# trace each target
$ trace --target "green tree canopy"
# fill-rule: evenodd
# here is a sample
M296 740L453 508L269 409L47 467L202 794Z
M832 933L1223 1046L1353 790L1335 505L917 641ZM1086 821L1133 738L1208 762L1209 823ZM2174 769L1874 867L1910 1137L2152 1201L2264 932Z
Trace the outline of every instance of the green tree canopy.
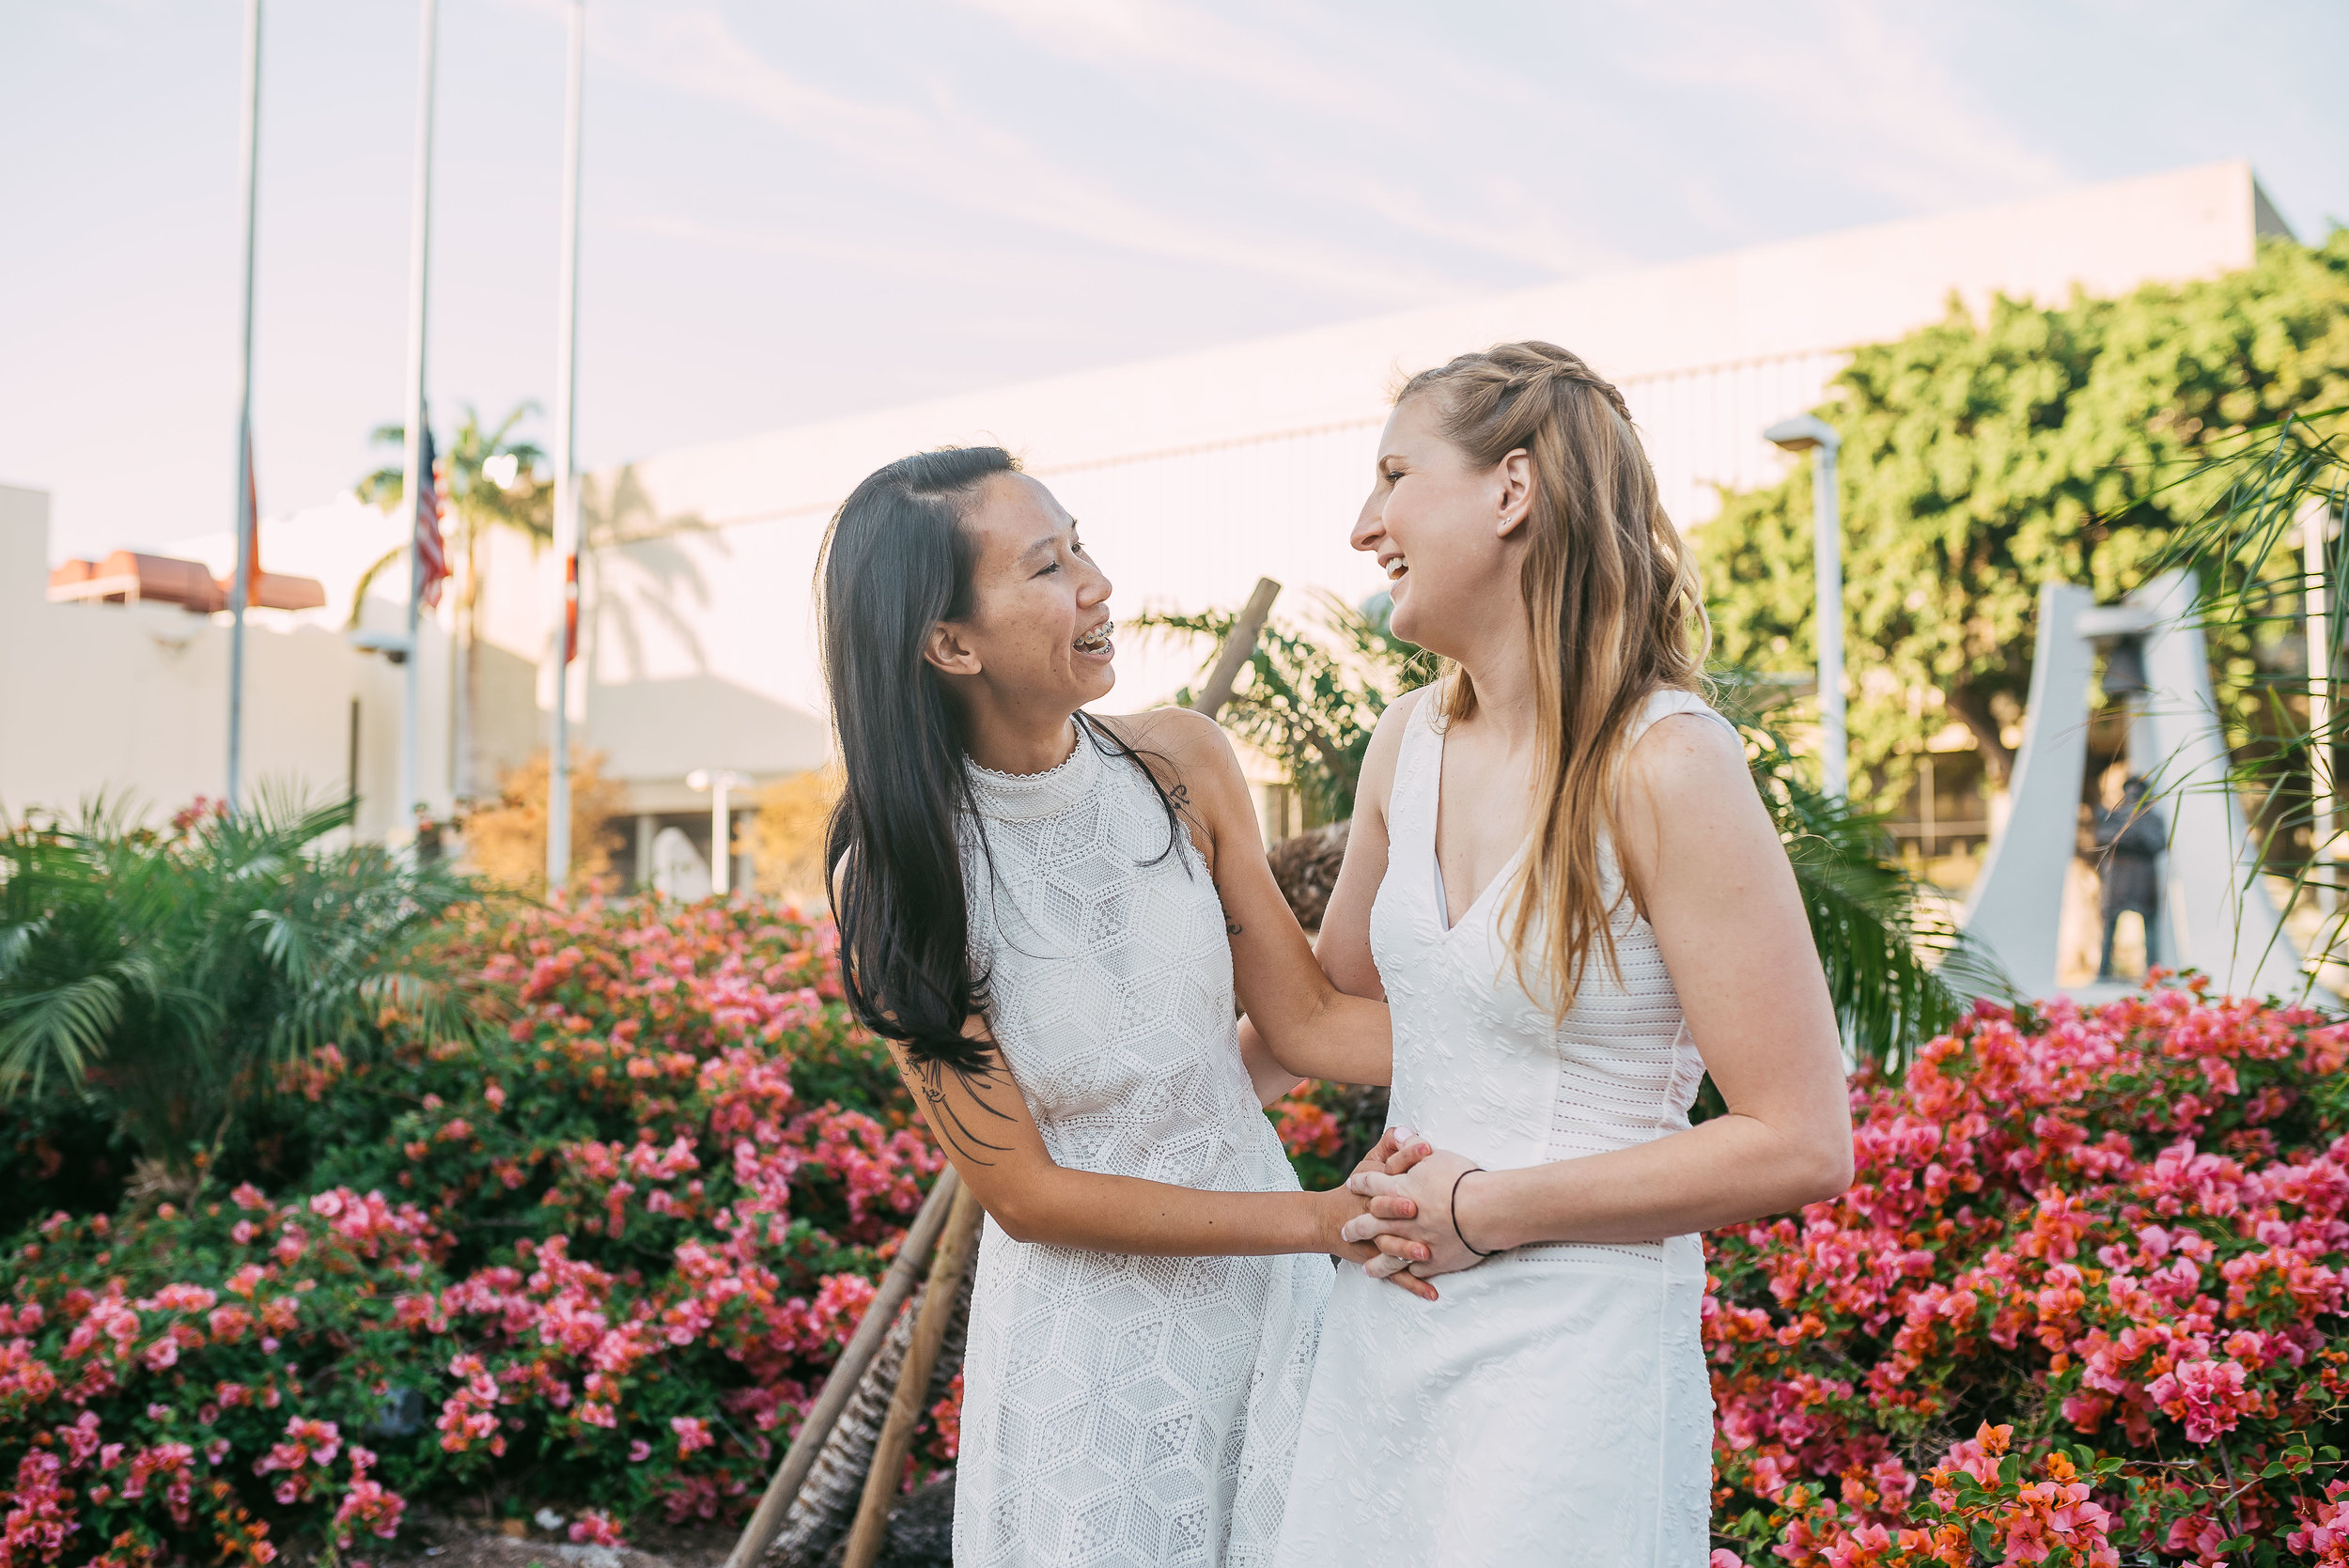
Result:
M1842 396L1817 411L1842 434L1847 674L1854 795L1889 803L1908 786L1912 756L1952 720L1971 732L1994 782L2003 784L2014 758L2000 733L2029 690L2038 586L2052 578L2082 583L2110 600L2164 568L2177 534L2217 503L2225 475L2180 481L2217 442L2294 411L2349 404L2349 231L2336 231L2323 247L2263 241L2255 265L2210 281L2145 287L2118 301L2078 297L2056 309L1999 299L1982 321L1962 309L1894 343L1860 349L1835 383ZM1806 667L1814 660L1810 465L1772 489L1727 497L1721 516L1695 532L1721 659L1759 670ZM2213 628L2220 684L2238 722L2255 722L2256 627Z

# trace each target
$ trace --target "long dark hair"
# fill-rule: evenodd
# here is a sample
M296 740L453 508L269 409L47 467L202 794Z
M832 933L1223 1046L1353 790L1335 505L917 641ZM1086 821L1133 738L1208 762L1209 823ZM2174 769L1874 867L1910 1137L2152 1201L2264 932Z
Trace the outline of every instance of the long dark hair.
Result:
M935 623L967 617L972 610L973 546L961 522L988 477L1019 471L1018 460L1002 447L986 446L925 452L891 462L861 482L832 519L821 551L819 620L825 674L846 784L830 820L827 841L846 999L866 1028L905 1044L916 1058L968 1073L990 1070L991 1049L963 1034L966 1018L988 1010L987 976L972 968L957 823L970 804L961 726L943 684L922 655Z
M846 998L860 1021L927 1067L986 1078L997 1065L993 1046L963 1034L966 1019L989 1008L988 974L973 964L958 828L967 819L986 851L984 831L972 812L962 723L944 684L922 652L935 623L967 618L973 611L973 544L962 523L988 477L1019 471L1018 458L998 446L932 450L891 462L863 480L835 514L822 547L818 615L826 677L846 784L829 822L827 844ZM1143 755L1099 722L1079 712L1079 741L1131 762L1150 783L1167 815L1172 854L1182 833L1175 801Z

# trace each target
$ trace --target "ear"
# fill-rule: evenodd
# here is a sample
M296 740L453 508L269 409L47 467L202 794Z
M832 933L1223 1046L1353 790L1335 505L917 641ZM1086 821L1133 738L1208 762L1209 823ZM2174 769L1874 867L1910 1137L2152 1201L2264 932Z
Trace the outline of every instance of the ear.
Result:
M979 675L982 668L980 658L965 640L959 623L941 621L933 624L922 648L923 659L944 675L967 676Z
M1506 454L1495 470L1500 482L1496 536L1506 539L1521 527L1530 512L1535 483L1530 452L1519 447Z

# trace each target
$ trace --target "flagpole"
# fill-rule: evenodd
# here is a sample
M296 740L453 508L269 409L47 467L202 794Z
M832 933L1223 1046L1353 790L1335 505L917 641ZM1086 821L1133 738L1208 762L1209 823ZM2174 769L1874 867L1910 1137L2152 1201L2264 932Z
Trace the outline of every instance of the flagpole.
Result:
M559 295L558 363L556 381L554 533L558 594L551 637L552 716L549 765L547 881L551 894L567 888L571 854L571 799L568 759L568 663L573 655L579 588L580 520L574 448L582 119L583 75L584 0L570 0Z
M257 488L252 471L252 385L257 182L257 132L260 53L261 0L247 0L245 10L243 88L241 144L242 179L241 207L243 248L235 518L236 558L230 600L231 618L225 800L230 815L240 810L241 797L243 698L246 618L252 588L254 533L257 527Z
M405 511L409 520L409 591L406 613L406 655L403 664L403 709L397 800L390 838L395 845L413 843L419 783L420 615L425 570L417 527L417 506L430 476L423 473L425 428L425 393L434 72L437 18L436 0L421 0L421 37L417 132L412 218L411 282L403 465Z

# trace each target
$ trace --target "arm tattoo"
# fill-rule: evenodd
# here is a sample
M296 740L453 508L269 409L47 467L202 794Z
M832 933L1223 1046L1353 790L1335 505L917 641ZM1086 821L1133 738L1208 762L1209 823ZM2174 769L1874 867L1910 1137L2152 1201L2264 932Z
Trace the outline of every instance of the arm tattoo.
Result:
M1244 929L1243 924L1227 918L1225 924L1227 935L1235 937L1242 933Z
M993 1163L975 1153L979 1148L1002 1152L1008 1146L993 1144L978 1137L964 1122L942 1088L945 1073L954 1072L974 1102L990 1115L1008 1122L1010 1115L989 1103L984 1089L998 1077L998 1067L992 1063L975 1070L954 1067L935 1060L923 1060L912 1063L928 1111L930 1124L956 1151L978 1165Z

